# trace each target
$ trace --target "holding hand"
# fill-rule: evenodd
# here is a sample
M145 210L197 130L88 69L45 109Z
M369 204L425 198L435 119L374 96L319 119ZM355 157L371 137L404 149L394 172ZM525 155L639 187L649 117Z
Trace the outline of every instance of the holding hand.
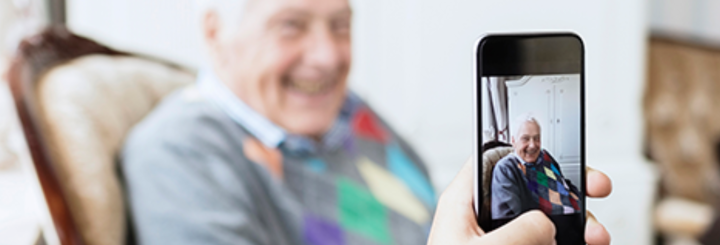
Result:
M473 161L470 159L441 196L433 223L428 243L429 245L444 244L478 244L489 245L500 244L504 245L529 244L545 245L555 244L555 228L552 222L541 211L533 211L527 212L500 228L489 233L485 233L477 224L475 213L473 209ZM591 197L605 197L610 194L612 187L610 179L604 174L588 167L587 172L587 182L586 193ZM610 243L610 236L604 227L595 218L588 210L585 237L586 242L591 245L604 245Z

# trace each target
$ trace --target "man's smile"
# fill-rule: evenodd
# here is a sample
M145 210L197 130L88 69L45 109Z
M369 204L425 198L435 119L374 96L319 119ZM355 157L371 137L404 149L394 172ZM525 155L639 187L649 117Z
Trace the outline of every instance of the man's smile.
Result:
M285 78L282 83L284 87L291 90L309 95L317 95L325 93L333 89L338 83L336 79L331 79L327 78L321 79L299 79Z

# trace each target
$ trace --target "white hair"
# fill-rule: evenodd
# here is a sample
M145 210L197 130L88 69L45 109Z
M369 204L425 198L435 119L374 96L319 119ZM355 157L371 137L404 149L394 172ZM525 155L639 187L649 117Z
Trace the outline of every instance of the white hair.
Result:
M513 128L512 136L515 138L517 137L520 130L523 126L525 123L530 122L534 123L539 127L537 128L541 128L540 124L536 118L530 113L524 113L519 116L514 120L515 124Z

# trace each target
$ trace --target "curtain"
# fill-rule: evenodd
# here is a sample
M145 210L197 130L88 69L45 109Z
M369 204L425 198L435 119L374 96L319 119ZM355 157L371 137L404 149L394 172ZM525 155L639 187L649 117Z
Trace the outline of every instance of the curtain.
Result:
M507 97L507 90L505 83L506 78L502 77L493 77L488 80L488 88L487 90L489 94L488 99L489 99L492 113L493 127L495 130L495 139L502 142L510 143L508 110Z

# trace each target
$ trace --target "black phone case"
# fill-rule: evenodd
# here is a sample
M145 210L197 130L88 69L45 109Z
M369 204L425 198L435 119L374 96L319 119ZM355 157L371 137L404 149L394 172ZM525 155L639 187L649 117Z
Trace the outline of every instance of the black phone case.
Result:
M584 244L584 226L586 219L586 196L585 192L586 180L585 123L585 88L584 45L580 37L573 33L541 33L537 34L493 34L487 35L480 39L476 46L475 106L476 110L476 165L475 207L478 223L483 230L487 232L499 227L512 220L492 220L489 216L488 196L484 196L482 184L486 182L483 178L482 153L486 150L508 145L504 142L490 142L480 145L482 134L481 126L482 118L482 99L484 95L481 92L482 78L492 76L542 75L563 74L580 74L580 158L581 178L580 195L581 205L579 214L564 215L549 215L556 228L556 239L559 245L571 245Z

